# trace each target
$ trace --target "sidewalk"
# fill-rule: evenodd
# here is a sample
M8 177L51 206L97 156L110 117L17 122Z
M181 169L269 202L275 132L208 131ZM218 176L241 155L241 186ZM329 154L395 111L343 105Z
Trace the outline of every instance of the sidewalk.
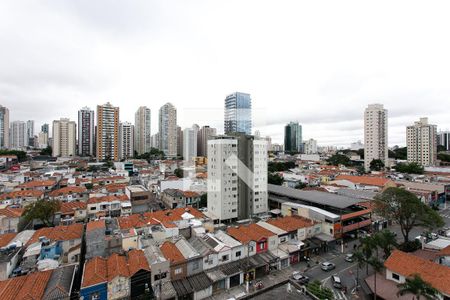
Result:
M259 294L276 286L287 282L293 271L294 270L290 267L279 271L277 271L263 277L261 280L264 286L265 287L259 290L255 290L253 286L250 286L248 295L246 292L245 284L226 290L224 290L206 299L215 300L226 300L231 298L240 299L244 299L250 296L255 296L253 295Z

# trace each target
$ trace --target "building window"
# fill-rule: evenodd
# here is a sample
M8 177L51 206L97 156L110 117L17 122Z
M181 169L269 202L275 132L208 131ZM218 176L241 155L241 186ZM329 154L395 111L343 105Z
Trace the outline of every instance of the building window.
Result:
M181 274L182 272L182 268L177 268L176 270L175 268L174 274L177 275Z
M241 255L241 251L237 251L236 253L236 257L240 257Z
M155 281L166 278L167 276L166 272L163 273L154 275L156 276L154 276L154 281Z
M222 257L222 261L228 261L229 258L228 255L223 255Z
M399 281L400 280L400 276L398 274L394 273L392 273L392 278L395 280Z

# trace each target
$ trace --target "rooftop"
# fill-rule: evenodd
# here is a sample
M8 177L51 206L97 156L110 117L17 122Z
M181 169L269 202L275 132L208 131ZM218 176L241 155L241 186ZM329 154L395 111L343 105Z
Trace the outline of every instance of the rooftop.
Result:
M42 228L36 231L26 245L29 245L38 241L39 241L39 238L44 236L52 241L65 241L77 239L81 239L83 234L83 224L79 223L69 225L65 226L61 226L51 227Z
M166 259L170 261L171 265L172 263L174 264L181 263L185 261L185 259L183 255L178 249L174 243L167 241L160 246L160 248L162 253Z

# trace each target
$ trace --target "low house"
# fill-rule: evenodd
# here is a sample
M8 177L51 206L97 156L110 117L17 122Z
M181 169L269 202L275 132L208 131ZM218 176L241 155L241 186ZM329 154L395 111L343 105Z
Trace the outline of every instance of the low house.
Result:
M53 200L64 201L62 202L79 201L86 201L88 198L89 194L87 193L87 189L83 186L68 186L53 191L49 193L49 199Z
M56 187L57 183L55 180L32 180L16 186L15 191L34 190L41 191L47 193L51 191Z
M87 206L86 202L80 201L74 201L70 202L61 202L59 210L55 215L55 222L58 223L58 219L62 225L69 225L78 222L83 222L87 215L86 210Z
M165 241L160 247L160 249L165 258L170 262L170 276L172 281L184 278L187 276L187 262L183 255L178 249L175 244L169 241Z
M236 240L224 232L220 230L216 232L215 232L214 236L219 240L231 250L231 261L236 261L246 257L246 247L240 242Z
M187 206L198 207L201 198L199 193L192 191L184 191L180 189L175 189L169 188L164 190L161 194L161 198L165 205L171 209L179 207L185 207Z
M344 175L338 175L332 183L341 186L345 186L354 189L383 190L389 187L397 187L396 183L390 179L382 177L376 176L366 176Z
M108 300L108 288L107 284L108 280L107 275L107 259L100 257L96 257L86 261L84 266L82 279L80 291L80 298L87 299Z
M240 242L244 244L254 243L254 245L249 245L249 255L250 255L277 249L278 245L278 236L272 232L256 224L251 224L249 225L230 227L227 229L227 233L234 238Z
M39 200L43 199L44 195L44 191L34 190L22 190L18 191L14 191L0 195L0 204L3 208L9 205L19 205L23 207L24 207Z
M106 246L105 235L106 227L105 220L100 220L96 221L91 221L87 223L85 237L86 235L86 252L85 256L87 260L97 256L105 256L106 252Z
M190 276L199 273L203 270L203 258L195 249L185 238L181 238L175 242L175 244L178 249L182 254L186 260L187 262L187 276Z
M44 295L46 291L46 288L50 280L53 271L49 270L51 271L37 272L33 273L23 276L13 278L0 282L0 299L5 300L31 299L35 300L40 299L44 299Z
M151 268L146 258L144 251L140 250L132 250L128 252L128 263L130 278L131 289L130 292L131 299L136 299L138 296L150 298L153 296L153 291L151 285Z
M122 195L118 196L110 195L111 196L91 197L87 202L87 217L92 220L102 217L116 217L130 215L132 209L130 201L126 195Z
M46 287L44 294L43 299L48 300L54 299L69 300L73 298L71 293L75 276L77 269L77 265L69 265L67 266L61 267L53 270L49 280Z
M130 273L127 262L127 258L118 254L114 253L108 258L107 263L107 279L108 283L107 287L108 293L108 299L111 300L129 298L131 290Z
M23 213L23 209L21 208L15 208L5 207L7 208L0 209L0 234L7 233L12 233L20 231L18 229L19 223Z
M16 266L19 260L20 256L21 245L14 244L14 239L17 234L15 233L8 233L0 235L0 280L7 280Z

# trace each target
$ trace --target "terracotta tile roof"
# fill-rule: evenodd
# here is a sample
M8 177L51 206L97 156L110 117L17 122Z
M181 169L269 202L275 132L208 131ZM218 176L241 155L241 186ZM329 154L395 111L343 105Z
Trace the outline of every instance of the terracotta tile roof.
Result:
M46 287L50 279L52 272L50 269L49 271L37 272L33 273L23 276L13 278L0 282L0 299L5 300L22 300L20 299L38 300L42 299Z
M107 282L107 259L100 257L94 257L86 262L85 265L84 270L81 287L83 288Z
M143 214L135 214L125 217L119 217L118 219L119 227L122 229L139 228L144 227L150 225L162 224L166 227L176 227L174 222L182 220L182 215L187 212L192 215L196 218L201 219L205 218L204 214L196 209L191 207L185 208L177 208L170 210L164 210L152 212L148 212Z
M130 276L127 262L127 258L124 256L119 255L116 253L114 253L108 258L107 263L107 277L108 281L112 281L115 277L119 276L128 277Z
M271 219L266 222L281 229L288 232L295 231L301 228L305 228L310 227L314 225L314 221L313 221L309 219L297 216L287 216L276 219Z
M124 202L129 201L129 200L128 196L124 194L125 195L117 195L119 196L112 195L97 197L93 197L88 199L87 204L91 204L104 202L108 202L119 201Z
M394 250L389 258L385 262L384 264L387 269L406 277L412 276L414 274L419 274L421 278L443 293L450 295L450 268L430 261L408 253L403 252L399 250Z
M50 193L49 194L50 197L54 197L76 193L83 193L87 191L87 189L83 186L69 186L55 190Z
M91 221L87 223L86 228L86 232L90 232L90 231L102 228L104 229L106 228L105 221L104 219L96 221Z
M109 176L111 177L106 177L94 178L92 179L92 183L97 183L109 181L115 182L116 181L124 180L126 178L122 176Z
M0 200L10 199L14 199L24 197L37 197L35 198L41 197L45 194L44 193L43 191L33 190L25 190L21 191L14 191L0 195Z
M64 241L76 239L81 239L83 232L83 224L79 223L64 226L48 227L39 229L33 234L32 238L28 241L27 245L37 242L41 236L45 236L52 241Z
M22 216L24 210L22 209L24 208L14 208L6 207L8 208L0 209L0 216L5 216L9 218L18 218Z
M138 272L140 269L150 271L150 267L148 262L144 254L144 251L140 250L132 250L128 252L128 264L129 268L130 276L132 276Z
M167 241L160 246L160 249L165 258L170 261L171 264L175 264L184 262L186 260L185 259L183 255L179 250L174 243Z
M26 182L22 184L17 186L17 188L32 188L43 187L47 187L56 185L56 181L54 180L34 180L32 181Z
M8 245L14 238L15 236L16 238L17 233L8 233L0 235L0 247L4 247Z
M450 256L450 245L444 248L439 251L439 255L444 256Z
M264 238L267 239L275 234L268 230L256 224L251 224L247 226L228 227L227 233L234 238L244 244L246 244L251 241L258 241Z
M394 182L389 179L381 177L369 176L362 176L344 175L340 175L336 177L336 180L347 180L353 183L358 184L369 185L374 186L383 187L390 182Z
M86 208L86 202L80 201L72 201L70 202L61 202L60 205L59 211L64 214L72 214L77 210L85 210Z
M189 198L194 197L198 197L200 196L197 192L191 191L184 191L183 194L184 197Z

